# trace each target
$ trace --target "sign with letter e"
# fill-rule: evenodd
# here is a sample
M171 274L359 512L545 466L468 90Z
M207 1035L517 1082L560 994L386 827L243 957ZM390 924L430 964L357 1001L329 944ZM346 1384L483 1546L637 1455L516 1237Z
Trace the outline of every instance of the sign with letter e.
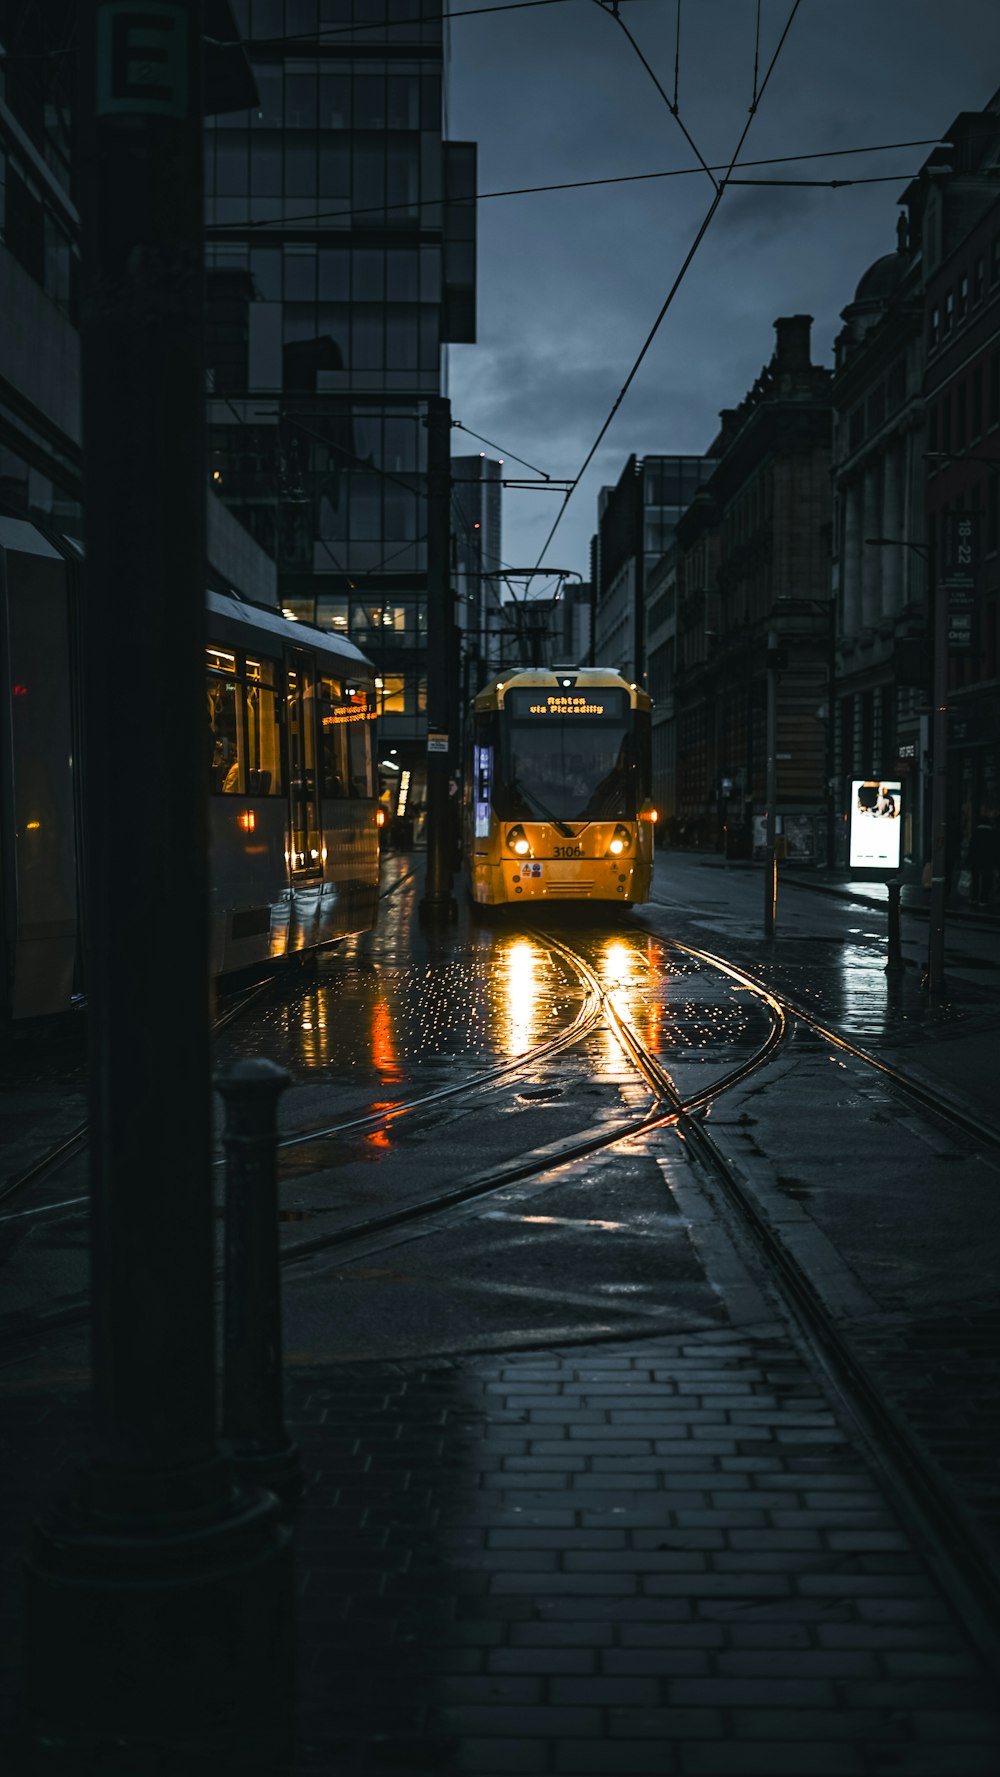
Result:
M150 0L108 0L97 9L96 115L122 114L187 117L191 102L188 73L189 14L184 7Z

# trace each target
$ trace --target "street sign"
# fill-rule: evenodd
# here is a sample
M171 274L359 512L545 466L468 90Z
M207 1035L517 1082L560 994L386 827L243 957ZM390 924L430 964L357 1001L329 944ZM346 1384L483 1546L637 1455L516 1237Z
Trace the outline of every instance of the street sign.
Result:
M890 874L899 870L901 861L903 786L899 777L889 780L852 780L851 792L849 842L849 867L853 870Z
M974 617L977 571L979 555L979 530L978 515L974 513L952 512L942 516L941 524L941 589L947 601L947 644L949 654L962 654L972 652L974 645Z
M449 740L447 734L437 733L428 733L427 742L427 754L444 754L448 753Z

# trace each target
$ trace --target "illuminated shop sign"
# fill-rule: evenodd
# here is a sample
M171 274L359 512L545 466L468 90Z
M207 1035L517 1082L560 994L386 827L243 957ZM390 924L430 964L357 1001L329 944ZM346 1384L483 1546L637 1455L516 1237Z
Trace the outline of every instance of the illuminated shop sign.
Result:
M505 706L514 718L529 720L551 718L571 720L581 718L593 719L608 718L620 720L628 708L627 694L621 689L596 687L583 692L568 692L540 687L529 689L520 688L506 693Z
M901 780L870 780L853 780L851 790L849 868L890 873L899 870L901 862L902 808L903 789Z
M377 720L377 713L374 707L354 706L339 706L334 711L322 715L322 726L326 727L348 723L356 723Z

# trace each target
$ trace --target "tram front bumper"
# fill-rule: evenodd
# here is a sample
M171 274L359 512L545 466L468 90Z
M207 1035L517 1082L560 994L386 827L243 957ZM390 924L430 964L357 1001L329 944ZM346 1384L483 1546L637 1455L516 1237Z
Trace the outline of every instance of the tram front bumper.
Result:
M503 860L496 870L498 898L509 902L533 900L572 900L629 901L639 898L639 877L646 879L641 898L648 894L648 867L618 859L594 858L565 863L555 860Z

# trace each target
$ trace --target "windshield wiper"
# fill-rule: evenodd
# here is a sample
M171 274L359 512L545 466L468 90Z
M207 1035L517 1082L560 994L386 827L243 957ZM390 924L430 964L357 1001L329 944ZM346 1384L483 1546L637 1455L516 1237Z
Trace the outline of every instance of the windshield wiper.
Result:
M576 834L560 818L554 815L534 792L529 792L524 788L516 777L511 776L508 780L511 787L529 806L534 808L542 817L550 822L563 837L574 838Z

